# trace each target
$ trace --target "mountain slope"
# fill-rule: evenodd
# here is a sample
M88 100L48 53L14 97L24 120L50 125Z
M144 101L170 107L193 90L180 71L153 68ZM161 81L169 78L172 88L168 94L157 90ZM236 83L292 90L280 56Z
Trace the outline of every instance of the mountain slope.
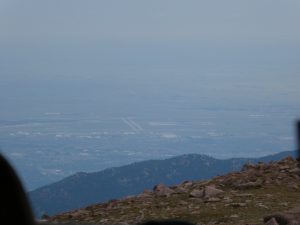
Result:
M53 184L42 187L29 193L36 215L40 216L45 213L52 215L61 212L77 208L83 207L87 205L106 201L111 199L120 198L125 196L137 194L148 188L149 189L155 185L162 182L167 185L171 185L179 183L185 180L194 180L207 179L217 175L221 175L233 171L240 170L243 165L247 162L252 162L276 160L288 155L295 155L295 152L284 152L274 155L256 159L250 159L242 158L222 160L203 155L185 155L163 160L153 160L136 163L121 167L108 169L94 173L78 173Z
M255 164L251 163L244 166L242 171L215 177L209 180L201 181L191 181L168 187L162 184L156 185L153 191L148 191L138 195L121 199L93 205L49 218L48 223L101 224L139 224L151 220L155 220L176 219L183 220L196 224L210 225L257 224L275 225L300 224L300 201L299 197L300 193L300 182L298 162L290 156L277 162Z

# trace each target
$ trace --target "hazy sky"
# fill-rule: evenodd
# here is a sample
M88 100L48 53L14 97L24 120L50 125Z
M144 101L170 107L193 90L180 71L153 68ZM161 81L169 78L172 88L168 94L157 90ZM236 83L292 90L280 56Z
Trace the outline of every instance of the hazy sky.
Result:
M149 1L135 0L109 0L105 1L97 0L80 1L76 0L0 0L0 76L12 77L17 76L31 76L44 74L49 77L61 74L84 74L85 77L101 70L101 74L107 72L106 68L115 69L114 74L120 71L131 70L137 67L145 72L150 63L151 68L164 66L163 70L180 65L187 67L204 65L214 67L225 65L233 68L250 63L244 70L254 66L269 64L274 66L283 65L290 69L299 64L300 32L299 26L300 16L300 0L294 0L211 0L207 1L197 0L153 0ZM179 68L172 68L178 72Z
M15 41L52 41L65 39L79 41L103 41L111 40L134 41L191 41L217 43L268 44L276 45L281 44L300 45L300 31L299 27L300 15L300 0L294 0L209 0L205 1L201 0L153 0L149 1L137 0L87 0L25 0L0 0L0 42Z
M285 102L292 100L292 104L298 101L300 76L300 31L299 27L300 15L300 0L294 0L180 0L106 0L35 0L0 0L0 99L9 115L12 111L22 112L20 103L28 102L34 104L33 98L39 98L37 102L42 102L46 99L52 99L56 97L70 103L70 90L74 90L75 99L82 83L74 84L74 77L82 80L97 79L85 85L86 90L93 89L88 85L96 83L109 88L106 99L113 98L117 90L124 90L114 99L132 94L152 96L159 93L158 100L163 96L172 96L181 93L187 98L191 96L216 96L221 99L228 90L228 100L234 95L243 98L251 96L253 103L265 98L265 102L281 100ZM104 91L96 85L93 90L82 101L104 95ZM64 78L63 82L57 78ZM38 83L38 79L45 83Z

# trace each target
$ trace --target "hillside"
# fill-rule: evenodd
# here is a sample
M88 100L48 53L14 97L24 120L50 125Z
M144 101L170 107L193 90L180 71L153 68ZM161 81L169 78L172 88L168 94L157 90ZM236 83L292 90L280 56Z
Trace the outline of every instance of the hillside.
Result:
M29 193L36 215L40 216L45 213L51 215L77 208L80 208L88 205L106 201L140 193L146 189L151 189L154 185L162 182L167 185L172 185L180 183L185 180L198 180L207 179L217 175L221 175L233 171L238 171L247 162L256 162L260 161L267 162L271 160L277 160L288 155L295 155L295 152L284 152L278 154L256 159L242 159L244 158L221 160L203 155L185 155L163 160L153 160L136 163L121 167L108 169L94 173L78 173L56 183L43 187Z
M136 196L131 196L117 200L112 200L102 204L96 204L52 217L48 218L47 222L52 223L58 223L109 224L135 224L155 219L157 220L174 219L186 220L195 224L261 224L265 223L269 225L299 224L300 212L299 208L300 202L300 182L298 162L290 156L278 162L262 163L255 164L249 163L244 166L241 172L236 172L221 176L217 176L212 179L203 181L186 181L178 185L168 187L162 184L157 185L150 191L146 191Z

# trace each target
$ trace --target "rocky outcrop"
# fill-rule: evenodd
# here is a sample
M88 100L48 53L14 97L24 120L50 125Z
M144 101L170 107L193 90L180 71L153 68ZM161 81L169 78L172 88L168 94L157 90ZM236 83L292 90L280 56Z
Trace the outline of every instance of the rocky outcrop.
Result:
M218 182L225 186L230 187L234 189L241 190L254 189L261 188L267 185L287 185L294 188L297 188L297 183L299 180L299 170L297 161L291 157L288 157L278 162L271 162L267 164L262 163L254 164L250 163L245 165L240 173L233 173L228 175L222 176L215 178Z

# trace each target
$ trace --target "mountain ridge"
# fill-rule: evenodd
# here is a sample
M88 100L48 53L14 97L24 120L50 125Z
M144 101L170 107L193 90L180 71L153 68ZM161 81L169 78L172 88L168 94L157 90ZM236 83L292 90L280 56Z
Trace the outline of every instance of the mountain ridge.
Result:
M169 185L180 183L185 180L197 180L208 179L214 176L240 170L246 162L255 162L262 161L266 162L274 160L278 160L288 155L296 156L296 151L288 151L259 158L248 158L216 159L207 155L189 154L183 155L161 160L151 160L133 163L125 166L109 168L98 172L88 173L80 172L70 176L58 182L37 189L29 193L36 215L39 216L46 213L51 215L77 208L81 208L88 205L93 204L140 193L146 189L151 189L155 184L162 183Z
M207 180L186 181L176 185L168 186L161 184L155 185L152 190L146 190L138 195L125 197L117 200L112 200L102 203L95 204L50 217L44 217L49 224L68 224L72 223L77 224L115 224L119 225L138 224L142 224L148 221L181 220L198 225L250 225L300 225L300 175L299 160L289 156L279 160L266 163L261 162L245 164L240 171L228 173L224 175L216 176Z

